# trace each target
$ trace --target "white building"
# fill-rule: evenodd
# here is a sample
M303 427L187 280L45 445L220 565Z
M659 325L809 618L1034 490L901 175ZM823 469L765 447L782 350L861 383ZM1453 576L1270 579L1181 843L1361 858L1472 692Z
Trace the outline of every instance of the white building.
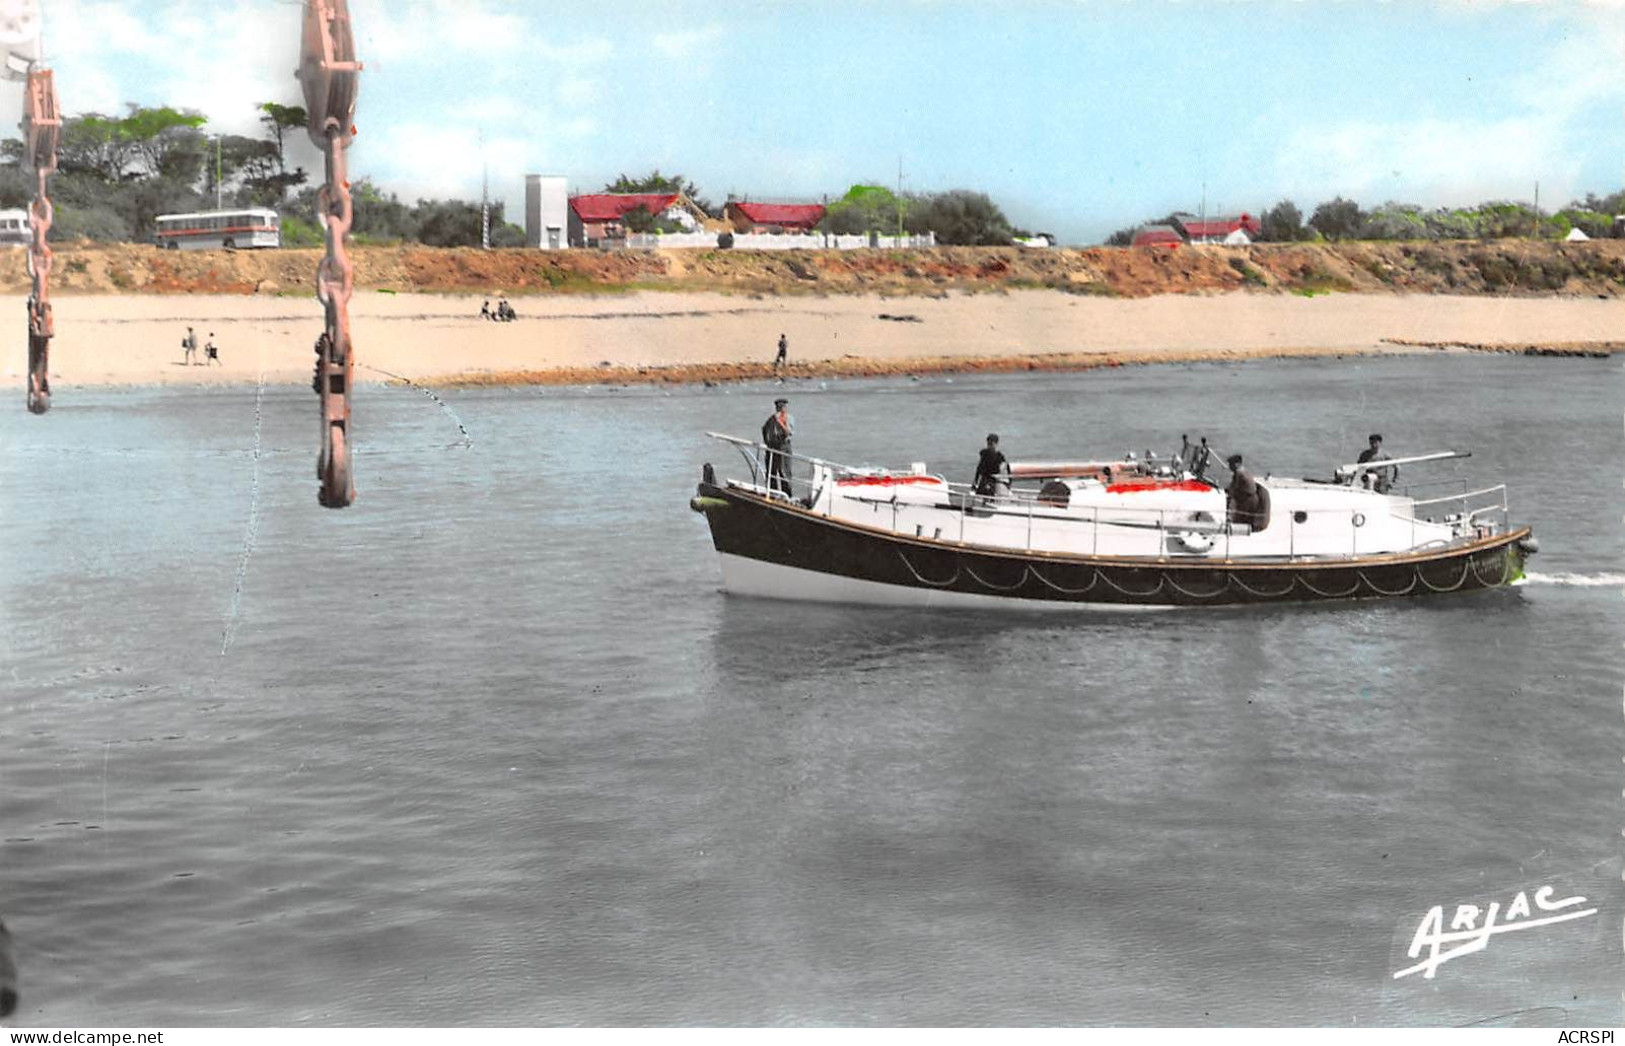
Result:
M553 250L566 248L569 222L569 210L567 180L564 176L526 175L525 223L527 247Z

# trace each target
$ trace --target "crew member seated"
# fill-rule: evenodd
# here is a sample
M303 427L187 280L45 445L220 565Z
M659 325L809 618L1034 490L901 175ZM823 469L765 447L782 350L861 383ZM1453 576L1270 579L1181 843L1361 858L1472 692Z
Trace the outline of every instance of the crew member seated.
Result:
M1379 494L1387 494L1398 476L1398 466L1362 470L1360 481ZM1358 456L1357 463L1362 464L1391 460L1389 456L1382 451L1382 435L1373 434L1368 437L1369 447Z
M1255 481L1243 467L1243 457L1237 453L1227 457L1227 465L1232 473L1232 480L1226 492L1228 517L1231 522L1247 524L1256 532L1266 528L1268 521L1268 495L1266 490Z

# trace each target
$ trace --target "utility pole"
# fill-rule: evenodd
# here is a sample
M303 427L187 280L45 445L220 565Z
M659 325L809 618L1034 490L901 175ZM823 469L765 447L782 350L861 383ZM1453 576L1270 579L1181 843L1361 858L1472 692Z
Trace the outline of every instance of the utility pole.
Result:
M1541 238L1540 227L1539 188L1538 180L1535 184L1534 201L1534 214L1533 218L1534 228L1534 237L1537 239Z
M480 148L482 157L482 191L481 214L481 247L486 250L490 249L489 222L488 176L488 164L485 159L483 129L479 133Z
M903 163L901 153L899 157L897 201L898 215L897 237L898 241L897 245L900 249L902 244L904 208L903 191Z
M222 134L216 134L217 152L216 180L217 190L217 210L223 210L223 196L221 150L221 146Z

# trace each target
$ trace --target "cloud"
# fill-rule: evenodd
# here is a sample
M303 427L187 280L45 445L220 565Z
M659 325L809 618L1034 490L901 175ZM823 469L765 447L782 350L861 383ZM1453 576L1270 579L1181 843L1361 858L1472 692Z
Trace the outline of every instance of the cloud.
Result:
M685 58L715 42L721 40L724 34L724 28L716 23L702 28L655 35L652 41L656 49L671 58Z
M352 19L356 30L358 52L363 61L406 66L422 61L436 62L449 53L462 57L520 53L540 63L575 66L598 64L611 59L615 48L607 38L595 37L572 41L560 41L547 34L545 25L505 6L458 0L420 0L402 5L381 0L351 0Z
M1389 120L1353 120L1300 128L1285 135L1274 156L1277 183L1286 194L1318 199L1337 193L1370 204L1393 200L1431 206L1457 206L1494 198L1529 199L1538 180L1543 200L1561 201L1583 191L1583 173L1597 146L1594 129L1582 123L1581 117L1600 104L1616 110L1625 100L1625 85L1618 72L1625 59L1625 29L1614 21L1569 36L1529 62L1530 72L1510 81L1503 96L1484 95L1481 114L1448 120L1434 116L1412 116Z
M1577 165L1561 160L1557 129L1539 117L1516 117L1493 121L1455 122L1429 118L1388 122L1350 122L1296 131L1282 143L1276 158L1277 180L1286 194L1309 197L1336 193L1372 204L1393 199L1430 206L1473 202L1499 195L1527 195L1536 180L1577 173Z
M555 92L559 101L566 106L579 106L598 100L602 93L603 84L600 80L588 78L567 78L558 84Z

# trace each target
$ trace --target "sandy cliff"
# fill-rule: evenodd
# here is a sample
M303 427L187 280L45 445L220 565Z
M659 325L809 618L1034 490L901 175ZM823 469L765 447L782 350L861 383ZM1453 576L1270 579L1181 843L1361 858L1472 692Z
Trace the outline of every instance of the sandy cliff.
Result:
M442 249L414 246L358 247L353 250L358 287L396 291L529 294L616 293L631 290L712 291L740 294L872 294L934 297L948 292L1050 288L1080 295L1133 298L1155 295L1236 291L1625 296L1625 240L1568 244L1509 240L1489 242L1260 245L1238 248L1106 248L1070 249L948 248L914 251L826 251L758 252L692 249L661 251L561 251ZM54 292L122 293L311 294L318 250L165 252L146 245L57 245L52 282ZM28 281L23 250L0 252L0 293L26 293Z

